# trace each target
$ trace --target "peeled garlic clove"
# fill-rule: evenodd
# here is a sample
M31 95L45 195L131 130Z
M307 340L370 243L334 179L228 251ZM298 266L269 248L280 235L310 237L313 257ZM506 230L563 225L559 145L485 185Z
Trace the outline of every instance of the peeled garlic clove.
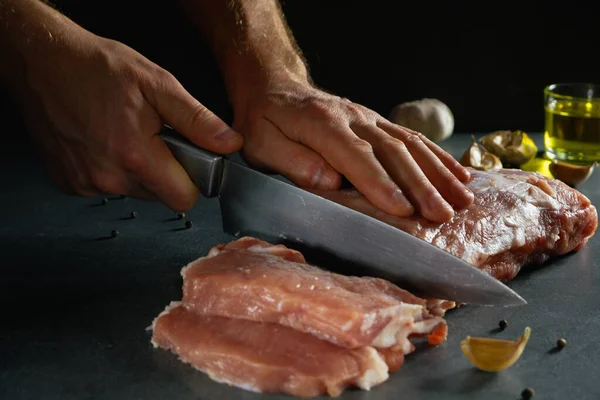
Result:
M524 132L519 130L513 131L504 130L493 132L481 138L480 142L488 151L499 157L503 163L518 166L526 163L536 156L538 151L537 147L531 138Z
M438 142L448 138L453 133L454 127L454 117L449 107L438 99L426 99L417 100L400 104L393 108L388 119L394 123L416 131L421 133L434 142Z
M520 358L530 337L531 329L526 327L523 335L519 337L514 341L488 338L473 338L469 336L461 342L461 349L465 355L473 365L482 370L490 372L497 372L510 367Z
M597 164L597 161L590 165L577 165L557 160L553 160L549 166L549 170L553 177L560 180L569 185L576 185L582 183L590 177Z
M475 169L485 171L501 169L503 167L502 163L498 157L488 151L476 141L477 140L473 137L471 146L464 152L459 162L464 166L471 167Z

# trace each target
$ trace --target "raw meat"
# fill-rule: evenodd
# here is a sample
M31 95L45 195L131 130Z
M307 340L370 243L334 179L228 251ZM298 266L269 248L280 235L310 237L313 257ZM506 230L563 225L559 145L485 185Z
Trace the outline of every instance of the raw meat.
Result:
M177 303L172 303L153 323L153 346L169 349L178 355L181 360L204 372L214 380L256 392L283 392L302 397L311 397L325 393L331 396L337 396L347 387L355 386L366 390L388 379L388 368L383 356L370 346L353 349L343 348L309 334L280 325L239 319L201 315L188 310Z
M355 190L337 191L314 191L319 195L380 220L420 238L480 268L498 279L505 282L514 278L523 266L530 264L543 264L549 257L561 255L581 249L596 230L598 225L597 210L583 194L558 180L546 178L540 174L518 170L506 169L495 172L484 172L471 169L472 180L467 185L475 193L475 200L469 208L457 212L451 221L442 224L430 222L419 216L400 218L386 214L378 210L364 197Z
M446 327L443 318L429 314L426 300L421 299L385 280L368 277L353 277L332 273L306 263L301 253L281 245L273 245L257 239L246 237L228 244L214 247L207 256L194 261L181 270L184 281L183 302L187 308L201 314L277 323L308 333L343 347L354 348L369 346L380 348L400 348L405 355L414 350L409 336L429 335L431 344L437 344L446 339ZM438 314L442 313L440 303L430 303Z
M213 247L206 256L192 262L182 269L184 292L182 302L172 302L152 323L152 345L174 352L183 361L204 372L213 380L257 392L281 392L304 397L311 397L323 394L338 396L347 387L357 387L366 390L383 382L403 365L405 355L415 351L414 338L426 336L430 344L436 345L446 340L447 326L441 315L454 306L453 302L419 298L382 279L351 277L335 274L307 264L301 253L281 245L273 245L249 236L229 243Z

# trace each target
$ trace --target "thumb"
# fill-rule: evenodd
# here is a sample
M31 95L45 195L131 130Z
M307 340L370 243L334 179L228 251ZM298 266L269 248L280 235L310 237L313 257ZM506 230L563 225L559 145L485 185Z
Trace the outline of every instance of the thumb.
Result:
M229 154L240 150L243 144L243 137L236 132L217 116L199 102L185 90L172 74L166 73L167 77L162 79L159 85L150 85L144 89L144 95L150 104L166 123L199 147L221 154Z

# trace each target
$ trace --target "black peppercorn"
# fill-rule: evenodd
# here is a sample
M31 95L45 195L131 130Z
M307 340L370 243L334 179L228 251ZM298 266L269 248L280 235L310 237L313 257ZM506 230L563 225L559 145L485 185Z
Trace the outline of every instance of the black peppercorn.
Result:
M500 329L504 330L505 329L508 327L508 322L505 320L501 320L499 323L499 325Z
M191 221L186 221L185 223L185 227L188 229L192 228L193 225Z
M178 213L177 215L177 219L181 220L181 219L185 218L185 213Z
M113 238L118 236L119 235L119 231L117 230L112 230L111 233L111 237L113 237Z
M102 204L105 205L108 203L108 198L103 198L102 200Z
M134 211L130 213L130 218L133 219L137 217L137 212Z
M523 399L528 400L534 397L535 395L535 390L532 388L527 388L522 391L521 395Z
M558 349L562 349L563 348L567 345L567 341L563 338L562 338L558 340L556 345Z

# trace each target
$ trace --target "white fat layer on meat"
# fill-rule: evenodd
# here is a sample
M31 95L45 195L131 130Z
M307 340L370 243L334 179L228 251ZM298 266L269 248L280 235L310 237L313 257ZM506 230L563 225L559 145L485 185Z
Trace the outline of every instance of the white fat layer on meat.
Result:
M397 331L396 335L396 339L399 345L402 350L403 354L409 354L414 350L414 346L408 337L412 334L427 334L433 331L434 328L441 323L445 323L441 317L435 317L430 319L417 322L413 324L403 326Z
M227 379L223 377L218 377L217 373L209 370L205 370L194 367L196 369L207 374L211 379L218 383L224 384L240 388L241 389L257 393L263 393L260 389L249 382L240 382Z
M377 317L377 313L373 312L365 315L362 323L360 329L363 333L371 328Z
M376 347L387 348L399 344L403 350L403 353L406 354L411 351L412 346L407 338L410 333L414 331L413 327L416 319L420 319L424 311L423 306L412 304L403 303L380 311L376 317L385 319L391 317L389 322L372 341L371 345Z
M349 330L352 326L354 321L350 320L343 325L342 324L341 330L345 332Z
M370 390L370 388L387 380L389 376L389 370L387 364L379 353L372 347L368 346L363 348L368 354L369 363L370 367L356 381L356 385L362 389L366 390Z
M267 253L272 251L275 247L276 246L270 246L264 247L260 245L254 245L247 248L248 251L259 253Z

